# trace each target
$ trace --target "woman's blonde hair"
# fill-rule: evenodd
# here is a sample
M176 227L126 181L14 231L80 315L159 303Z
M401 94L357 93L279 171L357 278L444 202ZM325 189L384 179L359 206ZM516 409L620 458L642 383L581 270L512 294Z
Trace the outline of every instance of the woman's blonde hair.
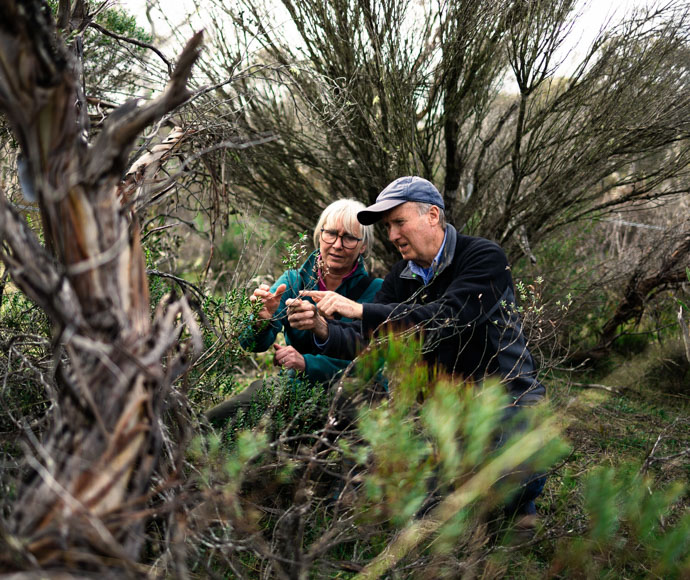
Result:
M358 200L348 198L335 201L325 208L321 214L314 230L313 239L315 248L319 250L321 229L326 227L327 223L331 228L341 222L343 228L349 233L356 237L362 238L363 247L368 250L373 239L373 226L367 226L360 224L357 218L357 213L367 207Z

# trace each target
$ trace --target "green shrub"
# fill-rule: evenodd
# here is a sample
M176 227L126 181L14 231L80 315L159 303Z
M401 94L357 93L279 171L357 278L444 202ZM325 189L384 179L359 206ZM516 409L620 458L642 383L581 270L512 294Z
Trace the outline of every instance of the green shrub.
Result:
M681 578L690 571L690 514L683 512L681 499L686 490L685 486L677 482L660 489L655 489L651 480L640 475L639 466L625 464L617 468L601 466L594 470L587 476L583 491L585 512L589 521L588 529L584 536L562 544L554 563L575 576L581 574L587 577L605 577L612 574L624 575L622 571L631 570L635 575L644 569L650 570L655 577L672 578Z
M389 339L362 357L357 376L345 377L341 386L349 393L348 400L330 404L331 393L322 394L284 378L266 387L253 407L220 435L221 444L210 442L202 446L209 451L195 455L209 498L228 475L208 473L208 456L219 457L214 463L224 465L223 454L234 458L241 439L256 437L269 443L238 473L243 481L232 483L233 497L223 496L223 502L233 510L213 504L224 521L206 532L227 539L220 551L204 550L204 557L215 568L238 547L256 554L251 564L266 571L289 559L298 567L305 564L315 577L344 559L375 570L402 570L421 557L420 566L466 556L471 551L480 517L501 503L518 486L521 476L508 477L517 467L528 472L545 469L567 450L546 411L525 415L532 425L524 435L519 432L498 450L494 443L507 399L503 386L495 382L479 388L431 375L419 362L420 342L408 338L406 342ZM345 429L338 427L341 416L350 414L350 401L368 400L372 390L380 394L380 370L385 377L389 395L358 407L355 424ZM235 514L255 510L250 527ZM396 554L393 562L383 557L384 553Z

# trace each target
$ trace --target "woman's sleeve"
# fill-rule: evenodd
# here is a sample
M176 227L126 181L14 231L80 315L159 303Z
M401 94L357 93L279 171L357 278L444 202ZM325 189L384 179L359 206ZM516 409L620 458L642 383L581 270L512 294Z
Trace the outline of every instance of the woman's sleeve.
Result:
M305 375L313 382L324 383L328 383L346 368L352 361L348 360L334 358L323 355L304 354L305 366Z

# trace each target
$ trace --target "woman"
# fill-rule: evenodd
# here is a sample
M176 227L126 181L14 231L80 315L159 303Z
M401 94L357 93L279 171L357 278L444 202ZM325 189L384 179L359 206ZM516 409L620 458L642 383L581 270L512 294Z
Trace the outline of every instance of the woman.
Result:
M311 332L292 328L288 322L285 302L289 299L296 298L301 290L331 290L360 303L371 302L382 283L382 279L369 277L365 267L363 257L373 237L372 226L362 226L357 219L357 213L366 207L354 199L343 199L330 204L322 213L314 229L313 240L316 249L298 270L287 270L270 288L264 284L255 289L249 300L262 304L255 323L241 340L243 348L256 352L264 352L270 348L274 348L274 364L292 375L299 372L312 384L327 384L350 364L350 360L338 359L318 354ZM263 385L263 380L253 381L245 391L207 412L207 418L213 422L225 419L235 414L239 408L249 406L253 398ZM274 343L280 331L284 334L286 347Z

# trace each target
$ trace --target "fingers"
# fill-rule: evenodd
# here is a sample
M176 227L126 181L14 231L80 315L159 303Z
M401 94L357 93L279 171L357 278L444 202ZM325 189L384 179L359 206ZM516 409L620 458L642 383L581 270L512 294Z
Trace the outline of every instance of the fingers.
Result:
M287 284L281 284L281 285L277 287L273 295L276 298L280 298L287 288Z
M300 371L304 371L306 367L304 357L297 351L294 348L288 355L283 363L283 368L294 369Z
M301 330L307 330L311 331L321 340L326 340L328 336L328 324L326 318L330 318L330 314L323 313L322 308L323 302L316 306L308 301L298 298L286 301L288 313L288 321L293 328ZM340 296L332 292L321 292L325 299L329 295Z
M287 288L286 284L282 284L276 288L275 292L270 292L270 287L266 284L262 284L255 289L250 297L250 300L259 298L262 299L276 298L280 298Z
M278 367L282 366L282 358L280 354L280 352L283 347L277 344L273 344L273 347L275 351L274 354L273 364Z
M304 358L293 346L282 346L275 343L273 346L275 350L274 359L273 361L274 365L279 367L304 371L306 367Z
M297 299L286 300L286 304L288 313L288 321L292 327L301 330L309 330L313 329L315 323L315 319L317 315L315 305L305 300Z
M338 312L337 307L338 300L336 296L329 296L323 297L321 301L318 304L318 309L319 313L326 317L331 318Z
M284 293L287 287L286 284L282 284L276 288L275 292L270 292L270 287L266 284L262 284L257 288L255 289L249 298L251 303L261 302L262 307L259 313L259 317L263 319L269 319L275 314L281 299L282 294Z
M305 291L300 292L300 296L309 297L313 299L317 304L318 313L327 318L331 319L336 314L343 314L342 309L349 301L341 295L335 292L329 291Z
M286 348L276 343L275 343L271 346L273 346L275 353L274 351L274 355L273 364L276 366L282 366L282 361L284 357L280 352Z
M271 295L270 291L270 287L266 284L262 284L257 288L255 289L250 297L250 301L254 302L258 299L263 301L264 300Z
M302 297L308 297L315 301L317 304L325 297L333 292L327 291L300 291L299 294Z
M312 313L315 309L315 305L307 300L303 300L299 298L295 298L293 299L289 299L285 302L289 316L292 313L307 312L311 311Z
M310 297L317 305L317 310L319 314L328 318L332 318L332 316L334 309L331 305L333 302L335 296L336 300L339 295L337 293L330 291L300 291L300 297Z

